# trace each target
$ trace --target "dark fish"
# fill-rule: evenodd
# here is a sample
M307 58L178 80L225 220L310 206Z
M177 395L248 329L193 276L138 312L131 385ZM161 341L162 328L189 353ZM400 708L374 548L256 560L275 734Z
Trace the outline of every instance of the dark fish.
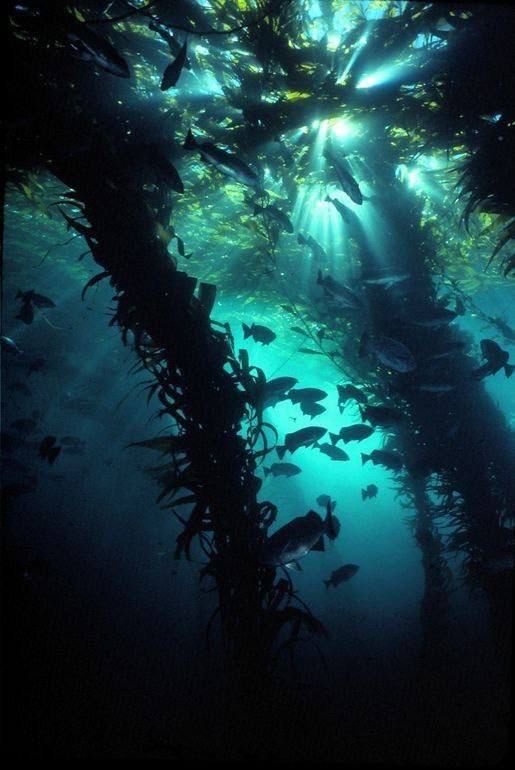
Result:
M40 309L45 308L53 308L57 305L49 298L43 295L39 294L35 292L32 292L32 302L36 307Z
M130 78L130 71L127 63L108 40L94 32L84 23L75 20L70 14L68 18L65 36L69 43L74 56L84 61L91 61L105 71L116 76L126 78Z
M280 459L282 459L287 451L293 454L297 449L303 446L307 447L312 445L325 435L327 431L325 428L312 426L312 427L303 428L297 431L285 435L285 442L284 446L277 446L276 451Z
M244 339L251 337L257 342L267 345L276 339L276 335L272 330L265 326L259 325L253 323L250 327L246 324L242 323L244 335Z
M190 129L183 145L184 149L192 151L198 151L204 160L214 166L217 170L243 184L253 187L259 187L259 176L238 158L233 154L223 150L211 143L200 143L195 140Z
M278 223L282 229L289 233L293 233L294 229L290 219L279 209L275 205L270 205L265 207L255 204L254 207L254 216L260 213Z
M347 564L332 572L329 579L323 581L327 589L332 585L335 589L340 584L349 580L356 574L359 569L359 565Z
M40 457L47 460L49 464L53 464L61 451L61 447L56 445L56 436L46 436L41 442L38 449Z
M341 414L343 412L343 408L348 400L353 399L359 403L367 404L368 398L366 394L352 384L345 385L337 385L338 397L338 405Z
M173 191L180 193L184 193L184 188L183 183L177 170L161 149L153 144L148 144L140 147L140 157L153 168L158 177L164 181Z
M361 453L362 465L371 460L374 465L381 465L392 470L401 470L403 463L402 458L397 453L386 450L381 450L375 449L369 454Z
M351 309L360 309L362 306L362 302L352 290L345 285L338 282L329 275L323 277L320 269L317 278L317 284L322 286L326 295L330 297L334 302L343 307Z
M388 427L399 423L402 419L402 412L394 408L381 405L377 406L371 405L367 405L363 407L359 407L361 416L363 421L367 420L369 422L374 426Z
M410 350L402 343L397 340L384 336L371 340L366 330L361 338L359 349L359 356L362 357L370 352L384 365L401 373L406 373L414 370L417 366L416 362Z
M34 317L34 311L31 302L23 302L19 313L15 318L20 320L24 323L28 325L32 324Z
M168 45L171 53L174 57L178 55L182 47L178 40L172 35L172 30L163 23L152 19L148 26L149 30L156 32ZM191 64L186 58L184 65L187 69L191 69Z
M338 212L346 224L352 224L353 220L353 214L339 199L326 196L325 201L332 203L335 208Z
M336 501L331 500L330 496L324 494L317 497L316 501L319 506L326 509L329 504L331 511L335 511L334 510L336 506Z
M273 477L279 476L284 476L289 477L294 476L301 473L301 468L293 464L289 463L275 463L268 467L263 468L266 477L271 474Z
M448 324L451 322L457 317L457 313L442 307L435 307L432 312L423 317L416 320L411 320L410 322L415 325L427 328L437 328Z
M19 393L26 396L31 396L31 391L26 384L21 382L16 381L8 386L8 390Z
M317 513L311 510L305 515L294 519L271 535L264 544L261 557L263 564L273 567L281 565L287 566L294 565L297 560L304 557L311 550L325 550L324 535L333 540L337 537L340 527L338 520L333 515L328 505L325 520Z
M347 461L350 459L345 451L329 443L325 443L321 445L316 445L319 450L324 454L328 456L331 460L336 461Z
M363 203L363 198L357 182L352 176L344 167L338 158L334 154L334 153L327 148L323 152L325 158L332 164L335 170L342 189L350 198L355 204L360 205Z
M362 501L376 497L378 492L378 487L373 484L369 484L366 488L361 490Z
M290 390L289 394L289 398L293 404L305 402L316 402L325 399L328 394L323 390L316 388L299 388Z
M309 247L312 251L312 255L316 260L323 261L327 261L327 255L325 251L315 239L310 235L305 236L301 233L299 233L297 238L297 242L301 245L305 245Z
M23 352L14 341L12 338L3 335L0 336L1 346L2 351L7 353L11 353L17 355L22 355Z
M483 359L487 362L480 367L472 371L472 376L476 379L482 379L487 376L495 374L503 367L507 378L512 376L515 366L508 363L509 353L501 348L495 341L488 339L484 339L480 341L480 345Z
M309 416L313 419L314 417L318 416L326 411L325 407L315 402L301 402L300 407L303 414Z
M288 392L297 384L298 380L292 377L281 377L270 380L264 385L263 399L263 406L273 406L277 403L288 398Z
M333 444L336 444L340 439L345 443L356 441L360 442L373 434L374 430L372 427L362 424L357 424L349 426L342 427L338 434L330 433L330 437Z
M178 81L185 63L187 55L187 41L185 41L178 52L176 57L165 69L160 87L161 91L165 91L174 86L175 86Z
M33 419L29 418L21 418L12 422L10 426L20 433L30 433L35 430L37 426L37 422Z
M31 375L32 373L40 371L44 366L47 360L41 357L37 358L30 363L27 372L27 377Z

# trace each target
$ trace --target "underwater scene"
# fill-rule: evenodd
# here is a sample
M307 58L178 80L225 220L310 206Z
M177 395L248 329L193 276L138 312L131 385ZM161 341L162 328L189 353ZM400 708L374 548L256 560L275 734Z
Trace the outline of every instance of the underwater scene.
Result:
M4 661L4 748L13 758L328 761L352 765L494 766L510 756L513 569L515 510L515 67L515 12L509 3L436 3L372 0L11 0L5 4L8 108L5 126L1 357L1 452Z

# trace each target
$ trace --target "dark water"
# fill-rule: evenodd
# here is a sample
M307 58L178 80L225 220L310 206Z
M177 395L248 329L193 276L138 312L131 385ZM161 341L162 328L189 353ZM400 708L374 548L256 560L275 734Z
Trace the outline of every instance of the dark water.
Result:
M2 330L24 353L2 352L2 446L4 606L6 625L6 743L17 758L137 758L243 760L252 757L384 764L485 765L505 758L507 742L506 674L492 630L488 596L465 579L463 553L444 552L449 575L446 637L437 657L424 656L421 614L425 575L413 523L415 512L399 475L360 457L384 446L389 431L379 428L361 443L337 444L349 454L347 462L334 461L311 446L284 457L303 471L292 478L264 476L259 498L278 505L277 528L316 506L322 493L335 500L341 531L336 541L302 559L302 571L290 573L298 594L328 630L328 639L307 638L297 646L294 672L284 660L272 696L259 711L237 714L225 707L220 641L216 631L208 650L205 634L217 597L198 581L203 552L194 546L191 561L172 558L181 524L156 499L160 489L145 469L158 464L158 454L126 445L152 437L171 426L169 417L158 418L156 398L147 405L143 373L130 372L138 360L131 341L124 347L117 326L109 326L115 290L103 280L80 298L86 281L100 271L90 257L77 261L86 248L51 205L67 189L45 171L17 186L7 186L5 201ZM316 424L333 432L362 420L357 404L351 401L339 412L336 385L351 381L327 356L298 352L314 343L291 330L296 321L282 306L295 302L309 313L322 311L312 328L331 328L321 288L315 284L319 268L361 292L358 248L326 194L340 199L357 218L379 266L391 271L392 254L404 248L406 236L373 199L375 188L366 152L373 124L365 109L362 115L323 119L311 114L306 125L283 132L281 148L300 163L296 170L280 165L278 143L263 144L254 162L260 165L267 190L289 213L295 234L279 233L274 246L275 271L269 276L266 252L241 185L208 171L184 152L174 159L188 189L174 204L173 225L194 255L179 268L218 285L212 319L231 325L237 350L243 347L268 378L287 375L327 392L322 415L312 420L288 399L264 412L280 436ZM493 339L515 359L515 348L505 329L515 329L514 281L483 269L495 242L477 236L488 221L474 223L476 241L461 227L458 209L435 231L437 260L429 269L430 283L453 309L459 296L466 298L466 311L451 322L456 334L466 333L469 368L481 364L480 339ZM224 90L243 65L235 52L218 66L204 39L191 42L192 70L181 74L181 92L161 94L149 61L159 70L166 60L162 50L140 66L137 90L122 97L149 110L179 109L184 98L181 130L197 117L207 136L223 111ZM397 157L397 180L420 205L424 222L450 211L456 158L435 147L409 163L405 153ZM334 51L346 34L345 7L334 13L322 3L303 4L308 39L318 42L329 29L328 47ZM369 201L355 205L328 176L322 148L330 141L350 153L349 167ZM482 382L481 391L502 417L507 445L513 446L515 399L513 384L502 369ZM35 309L32 324L16 318L22 306L15 293L31 289L52 299L56 307ZM340 362L352 372L365 310L347 311L349 359ZM242 322L273 328L277 338L267 346L243 337ZM360 566L356 575L335 589L322 582L346 562ZM392 375L369 357L369 372L355 384L372 388ZM311 234L329 255L322 264L296 240L299 231ZM41 440L50 434L63 449L52 465L37 455ZM363 501L361 490L373 483L378 487L377 497ZM373 3L368 10L369 25L383 13ZM446 394L431 394L438 411ZM439 377L444 381L453 367L452 358ZM456 443L456 453L467 452L466 440ZM476 461L487 467L489 447ZM262 466L280 461L274 450ZM402 282L392 290L403 303ZM443 538L448 519L437 522ZM457 388L479 387L460 380ZM491 320L503 319L505 333Z

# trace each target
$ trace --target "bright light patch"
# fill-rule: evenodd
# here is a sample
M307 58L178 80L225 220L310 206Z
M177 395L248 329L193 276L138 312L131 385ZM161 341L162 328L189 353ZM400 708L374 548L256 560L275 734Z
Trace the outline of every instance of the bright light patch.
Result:
M327 46L328 50L333 51L335 51L338 47L340 43L341 37L337 34L332 33L328 35L327 42Z
M363 76L357 83L356 88L360 89L373 87L383 83L387 81L391 78L391 70L385 69L381 70L381 69L372 74Z
M311 123L311 127L314 129L318 128L320 126L320 122L319 120L315 120Z
M409 188L413 188L419 184L421 180L420 177L420 173L418 169L408 169L407 178Z
M336 119L329 122L329 129L330 133L340 138L346 138L355 135L356 131L353 125L348 121L344 119Z

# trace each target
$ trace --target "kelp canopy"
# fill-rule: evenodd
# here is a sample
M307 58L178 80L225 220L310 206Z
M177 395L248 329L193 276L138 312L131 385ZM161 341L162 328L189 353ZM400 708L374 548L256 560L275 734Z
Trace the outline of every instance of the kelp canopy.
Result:
M513 47L515 15L508 5L450 3L205 0L204 1L10 3L8 47L16 72L8 84L11 107L7 132L8 181L15 206L23 195L33 206L33 215L61 239L63 216L71 236L85 240L80 262L86 290L105 279L115 288L112 324L137 353L149 400L156 397L167 433L136 442L163 455L154 475L161 487L158 498L180 521L175 558L189 558L196 547L204 560L201 577L214 580L229 680L240 696L265 687L284 651L292 651L303 629L313 636L327 633L296 592L283 564L264 564L261 554L279 509L262 491L262 466L284 439L268 408L275 375L288 374L288 359L295 356L330 367L335 385L352 381L370 403L404 413L405 420L384 430L382 449L406 458L395 480L408 508L426 574L422 621L427 656L440 655L449 589L446 558L449 549L463 555L466 577L488 595L498 646L505 653L511 570L490 568L512 545L515 445L504 416L475 376L468 335L427 319L441 312L479 316L504 345L515 339L508 322L480 308L483 288L510 287L515 267L510 248L515 233L514 162L515 154L514 73L508 52ZM239 304L243 322L271 325L277 337L278 365L273 371L257 365L251 343L235 344L236 333L222 315L227 296ZM401 341L418 361L416 370L383 365L364 348L363 334ZM212 144L238 157L240 165L227 174L227 156L213 155ZM332 304L343 282L347 287L347 305ZM440 351L444 367L423 364ZM335 430L319 416L311 424ZM91 259L100 266L91 276Z

